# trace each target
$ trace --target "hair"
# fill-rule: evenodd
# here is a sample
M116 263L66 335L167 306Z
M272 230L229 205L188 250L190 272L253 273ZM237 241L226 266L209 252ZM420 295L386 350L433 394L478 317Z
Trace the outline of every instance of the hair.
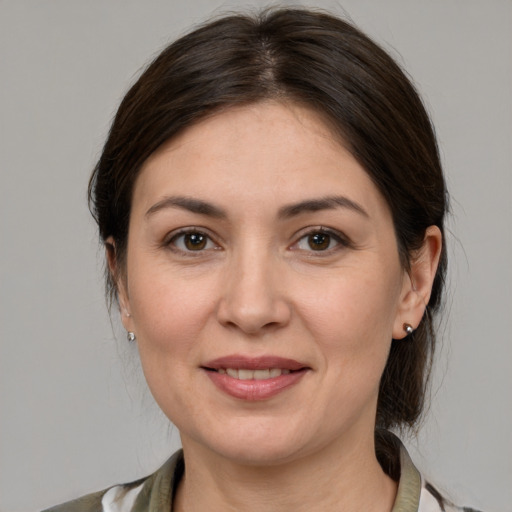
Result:
M117 112L100 158L92 174L89 186L89 203L103 242L113 239L118 265L122 268L125 262L132 195L135 181L146 159L162 145L199 120L234 106L270 100L298 102L319 112L366 171L388 203L392 214L401 264L407 270L416 250L422 247L426 229L435 224L444 235L443 224L448 199L433 126L414 86L394 60L381 48L350 23L321 11L282 8L265 10L255 15L233 14L208 22L172 43L150 64L124 97ZM423 409L436 340L432 320L440 306L447 262L445 243L425 315L409 342L393 341L380 386L376 421L377 429L415 427ZM115 277L106 269L106 285L111 304L116 297Z

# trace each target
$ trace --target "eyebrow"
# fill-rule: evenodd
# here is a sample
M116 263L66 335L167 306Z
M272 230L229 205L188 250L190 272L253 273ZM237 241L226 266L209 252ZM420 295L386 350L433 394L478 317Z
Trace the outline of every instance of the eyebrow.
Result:
M278 218L287 219L305 213L342 208L346 208L354 211L368 218L369 216L362 206L354 201L344 196L327 196L327 197L316 199L310 199L284 206L278 210ZM177 208L186 210L195 213L219 219L226 219L228 216L226 211L219 207L202 200L183 196L168 196L159 201L148 209L145 216L148 217L163 209L172 208Z
M148 217L159 211L169 208L177 208L187 210L191 212L215 218L223 219L227 218L227 213L222 209L207 202L198 199L182 196L171 196L166 197L149 208L144 216Z
M305 200L298 203L282 207L279 211L278 216L285 219L293 217L303 213L314 212L325 210L330 210L338 208L346 208L354 211L368 218L369 216L365 209L358 203L344 196L328 196L323 198Z

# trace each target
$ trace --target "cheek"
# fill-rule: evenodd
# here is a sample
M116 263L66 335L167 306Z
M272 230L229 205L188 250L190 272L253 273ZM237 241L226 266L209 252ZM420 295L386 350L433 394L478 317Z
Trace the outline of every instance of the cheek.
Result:
M308 287L302 287L303 299L301 303L301 316L305 318L312 330L324 334L320 337L335 344L337 338L354 345L354 349L362 348L373 340L386 339L391 339L393 324L397 309L400 290L398 278L392 270L388 279L378 272L367 274L359 273L355 270L345 272L343 277L325 279L322 283L313 283Z
M357 404L362 400L373 400L378 392L379 382L387 360L391 343L393 324L399 291L395 275L388 279L376 278L375 274L359 275L356 270L347 273L347 278L326 280L320 296L313 288L309 291L302 316L306 320L307 329L313 333L322 355L322 362L327 387L331 390L329 403L336 403L339 410L350 410L349 404Z
M137 276L132 274L130 282L130 304L136 331L138 348L142 367L147 383L157 403L171 421L178 425L182 412L191 408L188 397L194 392L189 389L194 378L194 370L200 359L201 344L199 340L207 318L211 302L206 294L198 294L195 286L176 278L170 279L162 274L141 269Z
M146 269L141 265L130 277L130 305L138 339L142 351L150 351L154 353L177 353L190 350L197 346L197 341L200 332L207 321L213 304L212 297L208 290L211 286L201 280L191 280L181 279L174 273L161 271L155 266Z

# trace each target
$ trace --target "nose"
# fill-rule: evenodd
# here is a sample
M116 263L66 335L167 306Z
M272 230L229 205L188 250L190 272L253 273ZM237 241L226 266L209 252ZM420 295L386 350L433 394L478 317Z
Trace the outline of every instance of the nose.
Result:
M278 262L272 255L262 254L256 255L253 250L252 254L241 254L233 260L226 272L226 278L223 284L223 289L217 312L218 320L222 325L233 328L237 328L249 335L256 335L275 330L288 324L291 316L291 304L286 298L286 288L283 281Z

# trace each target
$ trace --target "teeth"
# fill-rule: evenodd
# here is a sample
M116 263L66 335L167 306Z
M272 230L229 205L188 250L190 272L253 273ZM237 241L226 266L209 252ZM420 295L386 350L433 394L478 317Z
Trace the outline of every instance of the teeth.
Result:
M254 372L250 370L243 369L239 369L238 372L238 379L243 380L249 380L254 378Z
M271 378L280 377L278 376L289 374L291 370L276 368L255 370L226 368L227 369L219 368L218 373L222 374L226 374L231 377L236 379L243 380L265 380Z
M274 368L269 370L269 376L270 378L279 376L283 373L288 372L289 374L289 370L282 370L278 368Z
M256 370L252 373L254 373L254 377L253 378L257 380L262 380L270 378L270 370Z

